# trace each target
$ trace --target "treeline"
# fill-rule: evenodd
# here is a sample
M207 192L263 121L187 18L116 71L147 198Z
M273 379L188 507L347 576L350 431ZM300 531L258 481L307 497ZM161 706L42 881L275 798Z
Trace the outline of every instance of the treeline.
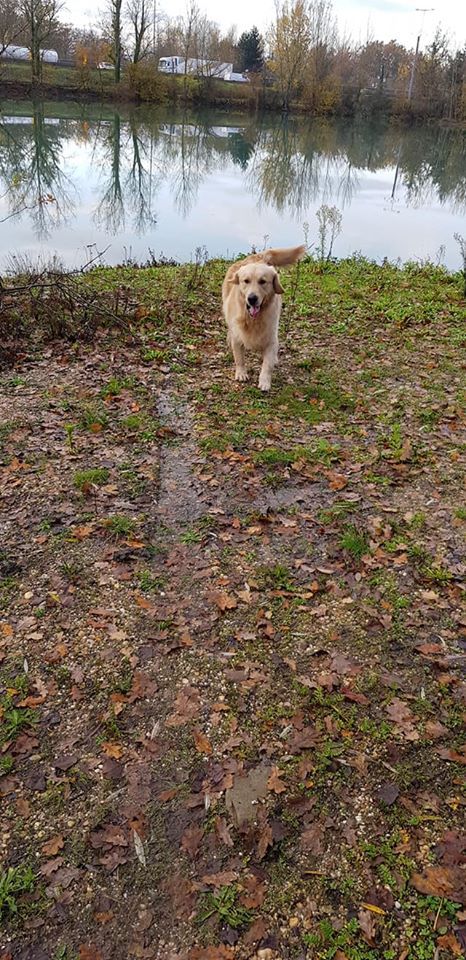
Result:
M219 62L230 62L251 81L240 97L255 106L274 106L284 110L298 109L320 114L351 113L365 106L391 114L449 119L463 124L466 120L466 48L452 49L446 34L439 25L431 42L417 52L392 39L389 43L371 39L360 45L341 35L330 0L278 0L275 18L263 37L255 26L238 37L234 26L225 32L201 12L195 0L189 0L184 16L173 17L161 12L155 0L106 0L100 20L91 29L81 30L61 22L59 0L3 0L0 9L0 55L7 44L21 44L31 49L32 79L40 81L43 69L38 48L53 47L62 59L74 61L85 79L86 72L104 64L112 70L114 81L142 99L164 99L171 90L156 77L159 57L176 54L186 60L198 60L197 76L192 64L181 83L186 100L220 100L209 66ZM173 86L173 95L180 97L179 85Z

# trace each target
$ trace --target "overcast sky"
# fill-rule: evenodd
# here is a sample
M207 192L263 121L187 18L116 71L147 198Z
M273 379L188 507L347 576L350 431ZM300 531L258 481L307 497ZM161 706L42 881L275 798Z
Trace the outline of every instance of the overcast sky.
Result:
M356 40L365 41L368 36L386 41L394 39L413 47L423 19L422 44L428 43L439 21L449 35L452 47L462 47L466 42L466 0L442 0L435 10L424 15L416 11L416 0L410 3L405 0L333 0L340 31L350 35ZM256 24L263 32L274 17L274 0L255 0L253 6L249 0L235 0L234 4L221 5L218 0L199 0L199 8L224 29L235 23L240 32ZM63 17L79 26L91 26L96 17L96 10L105 4L91 3L87 0L66 0ZM186 0L156 0L158 8L174 16L183 13L186 7Z

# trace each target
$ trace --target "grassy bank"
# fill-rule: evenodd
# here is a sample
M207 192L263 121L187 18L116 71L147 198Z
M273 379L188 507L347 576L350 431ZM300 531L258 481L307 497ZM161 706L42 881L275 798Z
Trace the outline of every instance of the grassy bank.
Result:
M114 83L111 71L83 68L71 68L44 66L42 82L35 85L31 84L30 65L16 63L1 65L0 76L0 97L21 99L36 98L48 99L101 100L122 103L142 102L156 104L172 103L235 109L246 111L268 110L283 113L283 100L277 85L264 83L258 78L248 84L227 82L216 78L201 78L164 75L143 64L127 66L119 84ZM290 104L289 112L297 115L342 116L362 115L395 118L408 121L433 119L426 106L416 106L374 89L361 89L352 85L339 93L338 97L323 97L313 105L296 97Z
M243 109L280 109L279 97L273 88L246 84L237 84L210 78L203 81L192 77L168 76L143 66L128 68L119 84L115 84L110 71L85 68L44 67L41 84L32 85L29 64L8 64L1 67L0 78L0 96L7 98L13 97L24 98L36 97L59 99L96 99L120 102L178 103L201 104L213 106L230 106Z
M1 415L0 488L3 500L0 635L0 718L3 874L0 880L0 941L6 958L196 960L390 960L458 957L466 944L464 873L464 628L460 604L465 565L463 380L465 302L460 277L431 266L398 268L355 259L323 267L312 260L282 275L285 292L281 361L269 396L256 390L257 360L250 385L235 384L218 310L223 264L99 269L73 280L51 277L3 291L0 329L3 354Z

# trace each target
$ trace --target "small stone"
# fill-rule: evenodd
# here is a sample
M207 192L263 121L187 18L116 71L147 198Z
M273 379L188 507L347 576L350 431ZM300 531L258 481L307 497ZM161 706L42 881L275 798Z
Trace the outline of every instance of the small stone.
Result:
M289 921L289 928L294 929L299 926L299 922L300 922L298 917L291 917Z

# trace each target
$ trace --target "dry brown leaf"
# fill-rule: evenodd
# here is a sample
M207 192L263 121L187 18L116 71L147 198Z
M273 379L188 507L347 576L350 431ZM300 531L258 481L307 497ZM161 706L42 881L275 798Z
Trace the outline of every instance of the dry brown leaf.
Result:
M187 828L184 833L181 839L181 848L190 856L194 857L198 850L205 832L202 827L194 825Z
M361 909L358 915L358 919L365 941L371 946L375 946L376 921L372 912L367 909Z
M214 594L214 601L217 607L223 612L227 610L236 608L238 605L236 598L232 596L225 593Z
M205 735L198 727L193 730L193 736L196 748L200 753L207 755L211 755L213 751L211 743Z
M80 945L78 948L78 952L79 960L102 960L102 954L94 944L87 945Z
M109 757L115 759L120 759L123 753L123 748L120 744L111 742L104 742L102 745L102 749L105 754Z
M460 748L461 752L460 752L445 748L440 748L437 752L439 756L443 759L451 761L459 764L466 765L466 745Z
M278 794L283 793L287 788L285 783L280 779L279 774L279 769L277 766L273 766L267 784L268 789Z
M53 857L57 855L59 851L63 848L65 842L63 836L59 835L53 837L42 846L42 852L47 856Z
M446 898L459 903L466 904L466 873L458 866L430 866L425 868L423 874L417 873L413 874L411 878L411 882L415 889L424 894L441 898Z
M235 882L238 878L237 872L232 870L226 870L213 874L206 874L201 877L201 883L206 885L215 887L217 889Z
M464 956L463 950L461 945L454 934L451 932L440 937L437 941L437 947L441 950L447 950L455 956L459 957Z
M215 822L215 827L217 834L226 846L231 847L233 846L233 841L227 824L225 820L221 817L217 816Z

